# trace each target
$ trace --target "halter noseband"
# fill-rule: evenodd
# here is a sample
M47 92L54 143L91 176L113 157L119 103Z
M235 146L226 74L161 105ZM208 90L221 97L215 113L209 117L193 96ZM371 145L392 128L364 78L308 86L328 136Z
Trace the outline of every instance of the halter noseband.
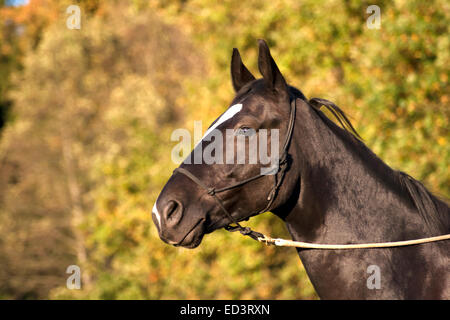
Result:
M231 222L236 226L228 225L224 228L231 232L238 231L243 235L245 235L259 241L259 239L264 238L263 234L254 231L247 227L243 227L231 214L225 207L221 199L216 194L233 189L241 186L265 176L268 174L260 174L241 181L230 186L217 189L213 187L209 187L189 171L180 167L174 170L174 173L180 173L185 175L202 188L211 196L212 196L222 210ZM278 161L277 171L271 175L274 177L273 186L267 197L268 204L261 210L249 216L251 216L266 212L269 210L273 203L283 180L288 166L288 149L292 136L296 113L296 99L294 98L290 104L290 117L287 131L281 155Z

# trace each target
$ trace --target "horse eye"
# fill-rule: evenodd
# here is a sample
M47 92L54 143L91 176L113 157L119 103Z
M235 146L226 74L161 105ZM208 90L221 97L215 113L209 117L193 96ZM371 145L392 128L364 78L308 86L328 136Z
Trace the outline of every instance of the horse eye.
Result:
M238 135L251 136L255 134L255 130L251 128L247 127L241 127L235 131L235 135Z

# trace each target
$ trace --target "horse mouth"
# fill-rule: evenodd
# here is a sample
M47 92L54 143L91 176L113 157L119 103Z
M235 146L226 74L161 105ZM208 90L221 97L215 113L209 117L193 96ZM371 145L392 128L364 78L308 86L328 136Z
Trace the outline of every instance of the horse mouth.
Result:
M182 247L191 249L195 248L199 246L203 238L204 234L204 225L205 219L202 218L196 223L188 233L184 236L182 240L177 243L171 243L176 247Z

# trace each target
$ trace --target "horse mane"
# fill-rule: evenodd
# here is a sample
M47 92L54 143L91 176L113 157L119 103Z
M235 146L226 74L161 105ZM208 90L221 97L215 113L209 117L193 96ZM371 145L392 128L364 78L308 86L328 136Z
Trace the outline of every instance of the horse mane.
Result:
M425 222L428 228L432 233L441 232L448 232L450 227L450 211L447 203L439 199L434 195L419 181L407 174L401 171L392 169L399 188L407 195L414 205ZM348 137L355 138L368 150L367 146L362 142L363 140L354 127L346 115L345 112L332 102L325 99L318 98L306 99L302 92L294 87L290 87L292 94L298 98L302 99L309 103L317 112L322 120L324 120L322 117L329 119L320 109L323 105L333 115L347 134ZM326 121L323 122L329 127L330 123Z
M354 127L344 112L336 105L330 101L325 99L317 98L313 98L308 101L313 107L318 109L322 106L326 107L333 115L340 124L344 130L350 133L360 140L363 140Z
M444 213L449 211L446 203L442 201L439 203L437 197L432 194L423 184L406 173L401 171L396 171L398 179L403 189L407 191L411 199L430 230L448 232L450 219L450 215ZM448 210L444 210L446 206ZM440 211L440 207L442 207Z

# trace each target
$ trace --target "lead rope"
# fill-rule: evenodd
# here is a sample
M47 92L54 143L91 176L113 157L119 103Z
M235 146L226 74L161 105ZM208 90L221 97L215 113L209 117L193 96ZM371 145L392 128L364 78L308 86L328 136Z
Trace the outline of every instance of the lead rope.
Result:
M257 240L264 243L268 245L282 246L287 247L293 247L309 249L331 249L335 250L354 249L382 248L407 246L426 243L439 241L446 240L450 239L450 234L446 234L446 235L403 241L386 242L378 243L349 244L320 244L297 241L288 240L276 238L272 238L265 236L258 238Z

